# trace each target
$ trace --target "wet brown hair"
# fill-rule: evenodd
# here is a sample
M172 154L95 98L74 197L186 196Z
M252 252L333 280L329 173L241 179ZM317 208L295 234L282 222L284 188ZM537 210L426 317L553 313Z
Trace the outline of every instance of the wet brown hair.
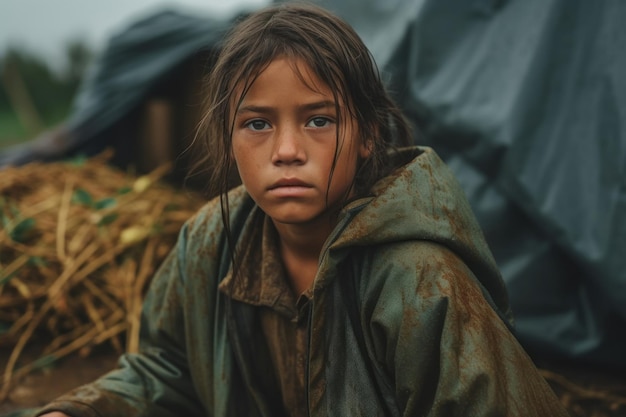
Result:
M221 195L224 220L228 217L228 202L226 194L232 183L232 173L235 165L231 150L232 133L235 116L232 111L233 106L237 107L256 78L273 60L283 57L303 62L333 93L338 121L342 117L352 117L358 128L358 139L370 148L370 156L359 163L354 183L354 192L357 197L365 195L373 184L390 171L389 150L395 145L404 146L412 143L410 128L400 110L387 93L371 54L353 28L333 14L319 7L302 3L284 3L262 9L248 16L234 26L221 46L221 50L207 80L206 109L197 135L207 147L204 159L200 164L213 170L210 195Z

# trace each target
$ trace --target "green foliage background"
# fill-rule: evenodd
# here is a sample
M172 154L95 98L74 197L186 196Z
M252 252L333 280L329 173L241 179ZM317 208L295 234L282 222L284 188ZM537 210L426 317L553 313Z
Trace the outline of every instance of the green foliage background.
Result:
M71 109L72 101L79 87L86 70L92 59L93 53L89 46L79 39L68 43L65 47L65 62L62 71L54 70L45 59L30 51L11 46L0 58L0 70L2 74L0 85L0 148L32 139L42 131L58 124L67 118ZM16 104L11 98L7 89L7 83L17 83L21 83L40 123L34 125L26 126L19 116ZM11 76L7 77L9 67ZM19 80L14 79L17 72Z

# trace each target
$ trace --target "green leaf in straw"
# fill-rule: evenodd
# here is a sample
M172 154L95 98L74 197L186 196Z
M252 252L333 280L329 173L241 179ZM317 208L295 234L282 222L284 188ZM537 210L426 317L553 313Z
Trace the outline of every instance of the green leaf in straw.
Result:
M102 217L98 223L98 226L105 226L110 224L118 218L118 213L111 213Z
M110 198L105 198L95 202L94 207L95 209L99 210L115 206L118 202L114 199L116 198L108 197Z
M28 237L29 233L34 229L36 223L34 218L26 218L17 223L11 230L9 233L9 235L14 242L24 243Z
M88 206L92 206L93 204L93 199L91 195L85 190L81 188L77 188L79 189L76 189L72 197L72 201L76 203L82 204Z

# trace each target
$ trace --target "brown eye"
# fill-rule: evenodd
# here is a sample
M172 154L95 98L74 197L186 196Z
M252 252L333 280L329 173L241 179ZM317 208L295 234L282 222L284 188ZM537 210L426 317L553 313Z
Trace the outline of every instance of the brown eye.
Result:
M266 121L258 119L256 119L247 123L246 126L250 129L254 131L258 131L263 130L269 127L269 125Z
M325 117L316 117L312 119L307 123L307 127L311 127L320 128L328 126L332 122L329 118Z

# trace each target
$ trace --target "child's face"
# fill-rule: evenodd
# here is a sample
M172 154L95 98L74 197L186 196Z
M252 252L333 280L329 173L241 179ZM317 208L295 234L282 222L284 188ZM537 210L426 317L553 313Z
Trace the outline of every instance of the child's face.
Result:
M349 192L356 170L358 156L366 157L368 153L367 147L360 143L354 121L343 111L338 142L334 96L327 86L301 61L281 58L273 61L255 80L236 112L232 141L232 149L242 181L250 195L265 213L278 223L291 224L313 223L328 216L329 208L334 208ZM338 157L329 187L328 183L337 145ZM294 64L298 67L301 77L293 70Z

